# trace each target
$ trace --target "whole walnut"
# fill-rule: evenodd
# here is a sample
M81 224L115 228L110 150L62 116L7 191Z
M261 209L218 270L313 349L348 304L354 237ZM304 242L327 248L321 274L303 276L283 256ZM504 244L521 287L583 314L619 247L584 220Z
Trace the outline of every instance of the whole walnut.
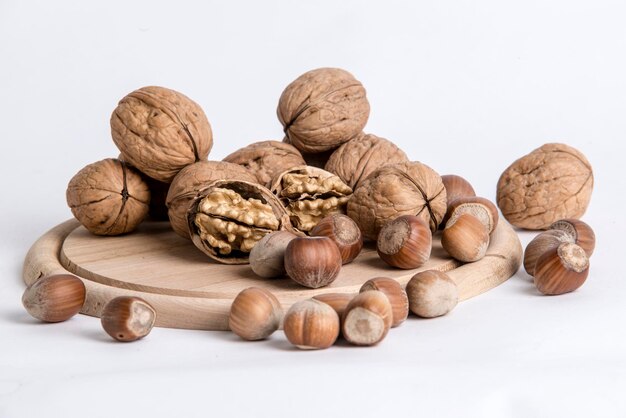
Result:
M405 153L389 140L370 134L362 134L341 145L330 157L325 167L326 170L335 174L341 178L344 182L354 189L373 172L379 168L386 165L407 162L408 158Z
M349 140L361 132L368 120L370 108L363 85L348 72L337 68L319 68L303 74L285 88L280 98L277 111L278 117L290 142L302 152L315 153L332 149Z
M546 229L555 221L566 218L579 218L585 213L591 197L594 180L591 165L581 152L565 144L552 143L544 145L512 163L502 174L497 185L497 203L504 217L514 226L533 230Z
M201 161L196 163L189 165L180 171L173 180L169 188L166 199L166 205L168 209L168 214L171 225L174 231L179 235L190 240L187 218L187 213L190 204L200 190L206 187L216 180L241 180L256 183L256 178L242 166L228 162L218 161Z
M358 225L365 237L375 241L384 223L403 215L414 215L419 217L430 226L431 232L435 231L445 214L447 206L446 193L441 177L433 169L419 162L407 162L385 166L375 171L357 187L347 206L347 213Z
M150 86L136 90L124 97L113 112L110 120L112 136L124 159L145 174L157 180L169 183L182 168L190 164L207 158L213 143L211 127L201 107L181 93L166 88Z
M293 146L283 142L270 140L253 143L232 153L223 159L223 161L241 165L250 171L250 173L256 176L258 183L270 188L272 179L278 174L292 167L304 165L306 164L299 151Z
M132 232L148 213L150 200L150 190L140 174L118 159L105 159L88 165L79 171L69 182L66 193L67 203L76 219L89 231L97 235L117 235Z

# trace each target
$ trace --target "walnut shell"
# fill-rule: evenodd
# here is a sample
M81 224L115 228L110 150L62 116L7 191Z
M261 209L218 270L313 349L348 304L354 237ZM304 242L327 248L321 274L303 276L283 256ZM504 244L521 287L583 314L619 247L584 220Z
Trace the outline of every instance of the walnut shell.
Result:
M300 153L305 162L305 165L311 166L323 169L328 160L336 148L334 148L321 152L314 153L300 152ZM286 137L281 141L287 144L292 145L290 139Z
M339 177L322 169L308 166L299 166L287 170L277 176L272 185L271 190L280 200L286 208L292 223L298 230L307 232L317 225L324 217L336 213L345 213L345 207L352 193L352 189L341 181Z
M375 135L362 133L362 134L341 145L337 150L333 152L325 166L325 170L333 173L340 177L344 182L354 189L373 172L377 169L386 165L407 162L408 158L405 153L389 140L379 137Z
M194 245L214 260L226 264L245 264L249 262L249 254L253 247L258 242L266 235L274 231L283 230L294 231L286 211L278 199L266 188L256 183L233 180L218 180L200 191L191 203L187 216L190 234Z
M113 141L121 152L125 160L147 175L157 180L169 183L182 168L190 164L207 158L213 143L211 127L201 107L181 93L166 88L150 86L139 89L122 98L112 114L110 122Z
M406 162L397 164L385 166L375 171L357 187L347 206L347 214L356 221L365 238L376 240L382 226L387 222L401 215L416 215L429 225L433 233L445 215L447 204L445 188L440 176L433 169L419 162Z
M256 183L256 178L243 167L239 165L231 163L219 161L201 161L190 165L181 170L172 181L166 199L166 205L168 209L168 214L171 226L176 233L184 238L191 239L188 228L187 213L189 206L200 190L206 187L216 180L241 180Z
M594 181L591 165L581 152L565 144L552 143L544 145L512 163L502 174L497 185L497 203L504 217L514 226L533 230L546 229L555 221L565 218L579 218L585 213L590 200Z
M303 152L314 153L325 151L337 147L360 133L368 120L370 108L363 85L348 72L337 68L320 68L305 73L289 84L280 97L277 113L286 135L294 146Z
M277 141L263 141L253 143L232 153L223 159L223 161L241 165L250 171L257 179L258 183L270 188L272 179L278 174L290 168L306 164L300 152L293 146L283 142Z
M76 219L89 231L97 235L117 235L132 232L148 213L150 197L149 187L138 172L129 167L122 161L115 159L105 159L88 165L79 171L69 182L66 193L67 203Z

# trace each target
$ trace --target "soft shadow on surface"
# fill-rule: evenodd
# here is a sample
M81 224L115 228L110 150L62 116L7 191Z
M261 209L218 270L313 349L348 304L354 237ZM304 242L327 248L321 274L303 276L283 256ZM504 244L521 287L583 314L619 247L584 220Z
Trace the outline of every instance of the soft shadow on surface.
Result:
M2 314L2 317L11 323L38 326L44 326L48 324L38 320L29 315L24 309L19 310L15 309Z
M82 333L85 337L85 338L103 343L118 344L121 343L115 340L106 333L102 328L98 330L87 330Z
M276 349L290 351L299 350L287 341L283 339L277 338L276 333L282 333L282 330L278 330L266 339L254 341L248 341L243 339L230 331L211 331L210 334L211 338L216 338L220 340L235 344L247 345L253 348L261 346L267 346Z

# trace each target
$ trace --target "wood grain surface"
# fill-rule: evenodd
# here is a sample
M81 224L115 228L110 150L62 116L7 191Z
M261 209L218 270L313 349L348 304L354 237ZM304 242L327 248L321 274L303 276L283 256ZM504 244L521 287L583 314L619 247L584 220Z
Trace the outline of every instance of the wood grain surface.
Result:
M329 286L318 289L306 289L288 279L262 279L254 275L248 265L224 265L213 262L189 242L175 234L166 222L146 222L134 233L116 237L101 237L90 234L76 220L68 220L50 230L34 243L27 255L24 263L23 278L27 286L45 275L70 272L82 278L87 288L87 300L81 312L88 315L99 316L104 305L115 296L128 295L141 297L153 305L157 312L157 326L178 328L220 330L228 329L228 314L232 300L242 290L250 286L262 287L271 290L286 309L298 300L329 292L356 293L365 281L376 276L392 277L404 286L416 272L429 269L446 270L459 287L461 301L491 289L505 281L519 269L522 256L522 247L514 230L505 222L500 222L493 234L487 255L480 261L463 265L449 257L441 247L438 233L434 238L432 256L427 264L416 270L400 270L389 267L380 260L372 246L367 246L355 261L343 267L337 279Z

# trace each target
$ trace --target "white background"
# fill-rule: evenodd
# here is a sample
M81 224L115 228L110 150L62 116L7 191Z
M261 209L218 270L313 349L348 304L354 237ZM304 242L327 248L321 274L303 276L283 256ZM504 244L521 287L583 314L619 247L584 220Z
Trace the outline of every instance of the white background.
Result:
M626 280L623 263L626 114L626 4L622 1L433 1L368 3L356 1L158 2L0 1L0 122L2 198L0 244L0 417L209 416L416 416L553 417L626 416ZM460 173L471 181L479 194L494 199L497 177L512 161L548 141L563 141L583 151L595 167L596 188L585 220L596 229L598 244L588 281L579 291L560 297L540 297L523 271L495 290L463 303L449 316L434 320L411 319L375 348L336 347L315 353L292 350L280 332L264 343L243 343L230 333L155 329L147 339L131 344L116 344L104 334L97 319L80 315L59 325L42 325L30 318L21 307L21 265L27 249L43 232L72 216L65 202L65 186L74 173L88 163L118 155L110 137L109 116L119 99L137 87L155 84L177 89L201 104L214 128L215 143L210 159L219 159L250 141L282 138L275 111L281 90L300 73L321 66L338 66L349 70L366 86L372 110L366 131L392 139L414 159L427 163L441 173ZM524 245L534 234L521 233Z

